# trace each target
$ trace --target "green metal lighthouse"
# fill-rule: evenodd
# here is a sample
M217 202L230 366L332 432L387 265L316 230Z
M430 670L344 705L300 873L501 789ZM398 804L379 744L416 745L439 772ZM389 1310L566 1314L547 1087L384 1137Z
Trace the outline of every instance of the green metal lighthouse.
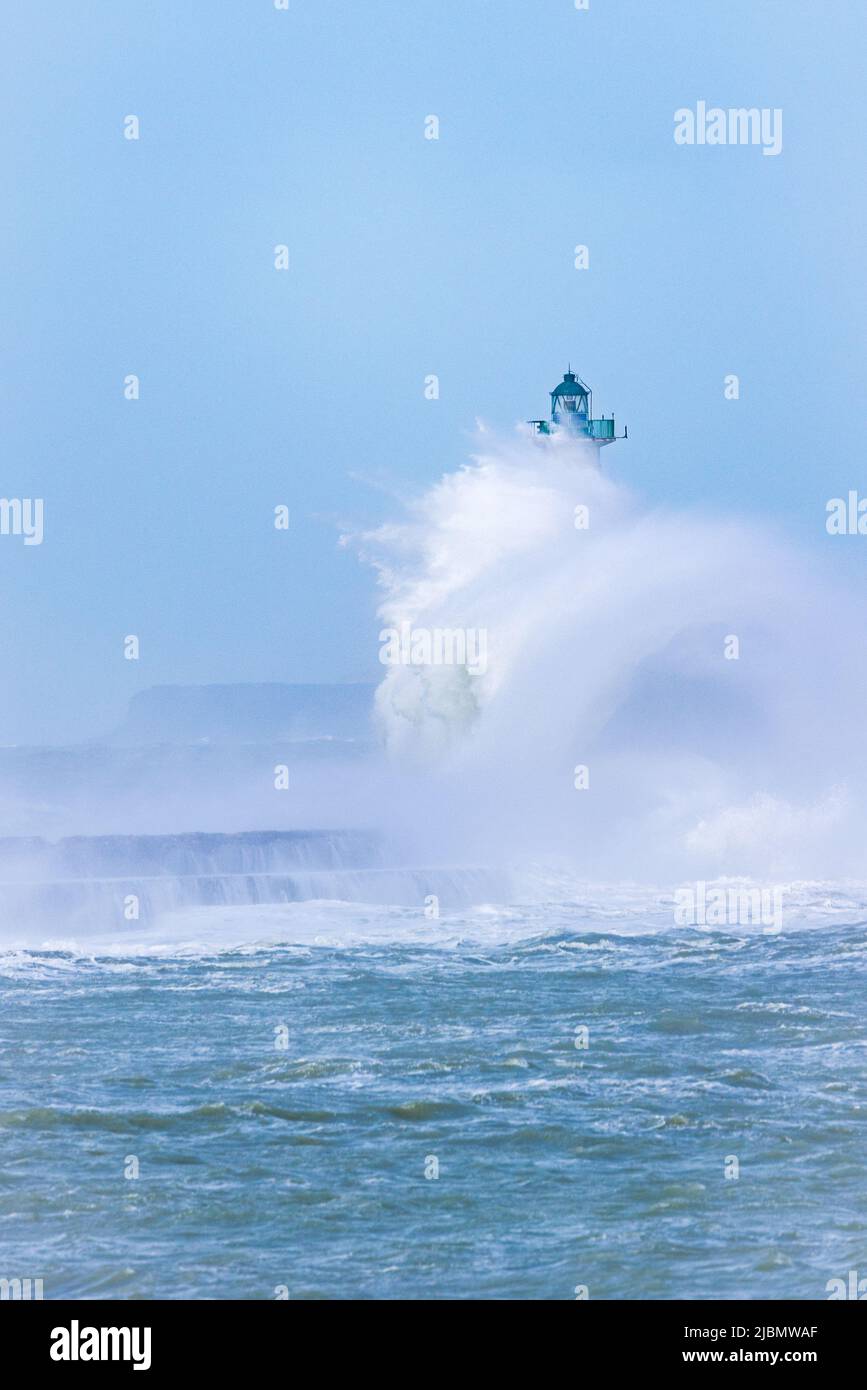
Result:
M564 431L588 442L598 449L619 439L629 437L626 429L621 436L616 435L614 417L592 418L592 393L586 385L570 368L564 375L563 380L551 393L551 420L535 420L529 421L537 434L550 435Z

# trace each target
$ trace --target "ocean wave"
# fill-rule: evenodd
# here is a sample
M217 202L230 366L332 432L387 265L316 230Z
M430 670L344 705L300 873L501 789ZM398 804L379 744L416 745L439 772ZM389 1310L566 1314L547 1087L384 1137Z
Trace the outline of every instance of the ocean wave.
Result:
M18 930L7 927L0 942L0 978L37 975L59 981L67 974L90 969L130 976L141 966L177 959L224 958L227 953L293 950L307 953L400 947L410 949L453 950L489 952L512 946L541 959L566 952L606 965L622 950L624 941L664 937L670 950L646 956L637 963L648 970L703 961L707 968L722 969L761 940L772 953L796 934L820 945L823 965L845 964L866 951L867 883L797 882L782 885L783 929L770 932L757 922L692 928L675 922L674 890L652 885L590 883L556 874L550 882L539 869L511 869L509 884L516 892L512 901L473 900L473 890L490 888L498 876L494 871L433 868L381 871L376 888L399 886L413 905L352 898L357 879L344 886L348 898L315 897L283 903L242 903L174 908L159 914L151 924L131 923L122 931L106 931L102 921L80 920L61 937L46 933L36 922ZM425 889L448 884L454 893L431 916ZM744 1000L743 1009L787 1013L804 1005ZM503 968L502 958L478 955L478 967ZM722 880L721 885L749 890L750 880ZM676 1018L657 1023L676 1032ZM456 904L458 884L466 901Z

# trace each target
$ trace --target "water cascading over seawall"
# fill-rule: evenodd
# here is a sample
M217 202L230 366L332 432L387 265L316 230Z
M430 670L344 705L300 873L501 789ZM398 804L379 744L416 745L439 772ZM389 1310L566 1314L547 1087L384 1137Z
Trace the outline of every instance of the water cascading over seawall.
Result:
M0 924L7 929L34 923L60 932L81 926L112 928L132 919L148 926L166 913L192 907L280 904L318 899L404 905L420 904L433 892L455 907L494 895L495 886L484 871L390 867L385 864L382 842L375 834L361 831L277 831L215 834L73 837L53 843L38 839L0 839Z

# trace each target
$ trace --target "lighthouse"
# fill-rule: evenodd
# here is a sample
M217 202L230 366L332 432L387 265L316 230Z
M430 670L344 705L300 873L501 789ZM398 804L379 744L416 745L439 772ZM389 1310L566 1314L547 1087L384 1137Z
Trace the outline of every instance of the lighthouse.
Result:
M563 380L550 392L551 412L549 420L534 420L527 422L533 426L536 434L549 435L566 432L577 438L585 440L598 449L619 439L629 437L625 429L623 435L616 435L614 416L593 418L592 407L592 393L585 383L570 368L564 375Z

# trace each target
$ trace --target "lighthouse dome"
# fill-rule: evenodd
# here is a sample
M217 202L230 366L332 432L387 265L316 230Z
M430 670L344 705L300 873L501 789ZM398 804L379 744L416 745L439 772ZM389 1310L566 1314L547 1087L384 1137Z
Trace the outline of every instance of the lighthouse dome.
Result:
M559 399L564 397L571 398L589 395L589 388L570 370L565 373L562 381L551 394L553 398Z

